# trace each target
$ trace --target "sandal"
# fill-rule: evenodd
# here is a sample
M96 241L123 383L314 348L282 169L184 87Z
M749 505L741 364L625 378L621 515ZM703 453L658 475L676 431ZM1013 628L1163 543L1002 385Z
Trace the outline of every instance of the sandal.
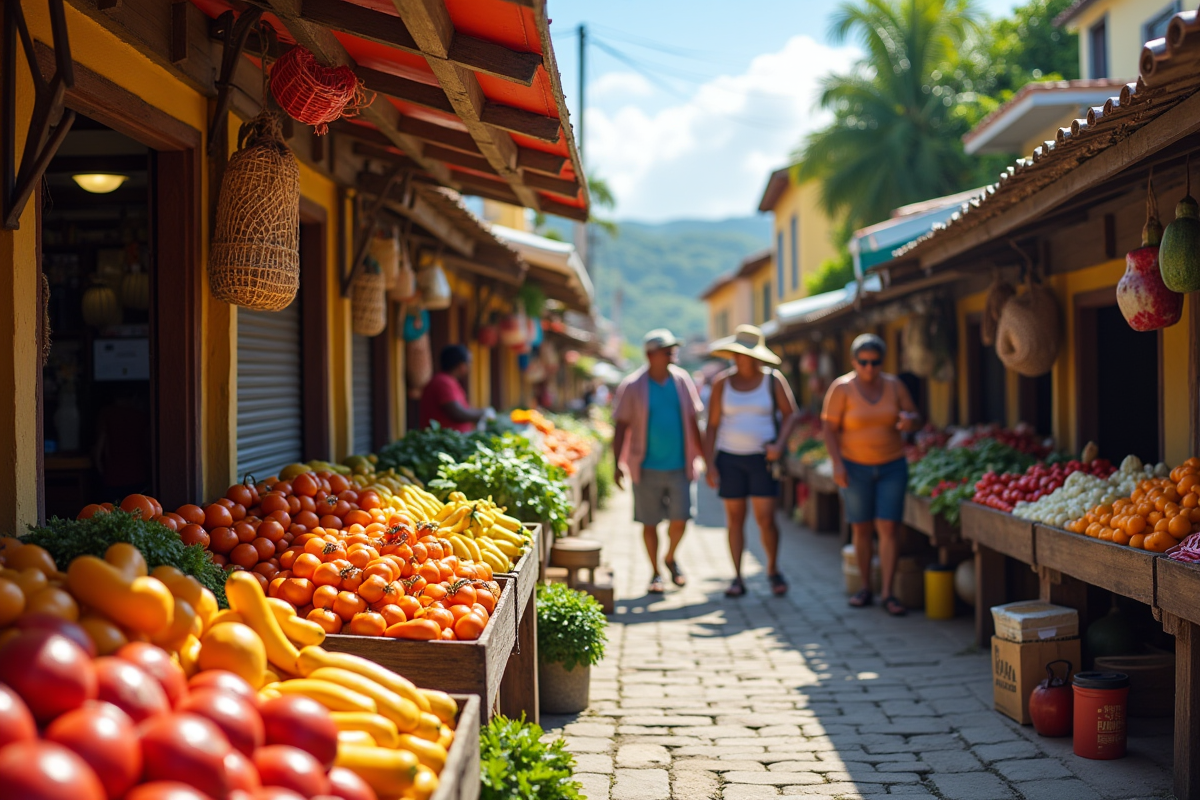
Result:
M872 605L873 601L873 595L870 590L863 588L849 599L849 605L856 608L864 608Z
M779 573L771 574L767 576L771 587L772 593L777 596L781 596L787 593L789 586L783 575Z
M907 609L898 599L893 596L889 596L883 600L883 605L889 615L896 617L906 616Z
M733 580L725 591L725 597L741 597L747 592L743 581L740 577Z
M665 585L660 575L655 574L652 579L648 587L647 592L650 594L663 594L665 590Z
M687 580L675 561L664 561L665 564L672 578L672 582L679 587L686 585Z

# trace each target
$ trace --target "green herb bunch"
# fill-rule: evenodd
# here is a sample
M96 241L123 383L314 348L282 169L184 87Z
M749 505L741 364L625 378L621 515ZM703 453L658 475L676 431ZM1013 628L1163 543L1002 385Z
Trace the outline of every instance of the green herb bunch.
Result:
M536 602L538 646L538 657L549 663L561 663L564 669L570 671L577 665L590 666L600 662L605 652L607 620L599 603L588 594L570 588L563 584L538 585Z
M585 800L580 793L581 785L573 779L574 759L565 749L565 741L560 738L549 744L540 741L545 732L539 725L526 722L523 714L520 721L497 715L482 729L480 737L481 759L481 800Z
M948 448L933 448L918 462L909 467L909 491L917 496L931 497L943 481L962 482L960 486L939 491L930 504L931 513L942 516L953 525L958 525L960 504L974 495L976 482L988 471L1000 474L1012 472L1022 473L1037 462L1037 458L988 437L968 447Z
M441 462L440 455L444 454L455 462L465 461L476 450L479 444L490 440L491 434L474 432L467 434L432 423L430 427L411 430L405 436L382 448L378 453L377 470L384 471L390 468L409 467L421 482L427 483L436 477Z
M524 522L544 522L558 537L566 533L571 513L571 507L566 491L566 472L560 468L549 464L541 452L527 440L515 433L490 438L487 445L479 444L475 452L460 461L445 453L439 455L440 463L436 479L428 482L428 489L444 499L453 491L459 491L471 498L491 498L499 505L506 507L506 513Z
M221 567L213 563L201 545L185 545L176 533L165 526L118 509L108 513L98 513L86 520L51 518L43 527L32 527L21 539L22 543L36 544L48 551L60 571L66 571L71 561L82 555L102 557L111 545L117 543L130 543L141 552L151 570L161 565L171 566L195 577L216 596L220 607L227 607L224 590L226 574Z

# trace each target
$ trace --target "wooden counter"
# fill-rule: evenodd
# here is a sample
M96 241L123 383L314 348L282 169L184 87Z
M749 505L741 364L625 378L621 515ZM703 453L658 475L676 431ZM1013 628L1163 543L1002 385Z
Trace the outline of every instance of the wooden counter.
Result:
M977 646L987 649L994 631L994 623L990 609L1009 600L1007 589L1007 558L1031 566L1035 565L1034 523L1014 517L1010 514L967 501L960 506L960 533L963 539L973 544L975 572L975 625Z
M930 509L932 502L931 498L906 493L903 517L904 524L928 537L933 545L939 548L955 544L961 541L958 530L941 517L933 514Z
M1156 565L1162 558L1157 554L1119 545L1037 523L1035 527L1035 562L1039 568L1052 570L1091 585L1097 586L1150 605L1155 605L1155 587Z

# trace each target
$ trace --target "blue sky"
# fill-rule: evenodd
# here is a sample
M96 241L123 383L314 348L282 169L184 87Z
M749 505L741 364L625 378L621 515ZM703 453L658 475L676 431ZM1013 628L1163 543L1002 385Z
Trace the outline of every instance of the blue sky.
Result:
M548 0L551 32L572 119L578 121L578 24L586 22L592 44L587 53L587 104L585 158L589 171L607 178L618 199L617 218L652 222L688 218L716 219L754 214L767 174L784 164L804 133L826 122L813 106L821 76L847 67L859 54L853 42L838 44L828 40L828 21L839 0L742 0L740 4L709 0ZM979 0L980 9L993 15L1006 15L1017 3L1012 0Z

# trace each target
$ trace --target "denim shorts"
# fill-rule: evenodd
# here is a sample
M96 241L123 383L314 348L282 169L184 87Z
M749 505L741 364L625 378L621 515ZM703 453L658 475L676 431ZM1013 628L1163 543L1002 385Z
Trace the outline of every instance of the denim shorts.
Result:
M776 497L779 493L779 483L772 476L764 454L733 454L719 451L714 462L719 478L718 494L723 499L743 499L747 497Z
M879 465L865 465L843 460L849 483L848 487L841 489L847 520L851 524L868 522L875 519L902 522L908 476L907 461L904 457Z

